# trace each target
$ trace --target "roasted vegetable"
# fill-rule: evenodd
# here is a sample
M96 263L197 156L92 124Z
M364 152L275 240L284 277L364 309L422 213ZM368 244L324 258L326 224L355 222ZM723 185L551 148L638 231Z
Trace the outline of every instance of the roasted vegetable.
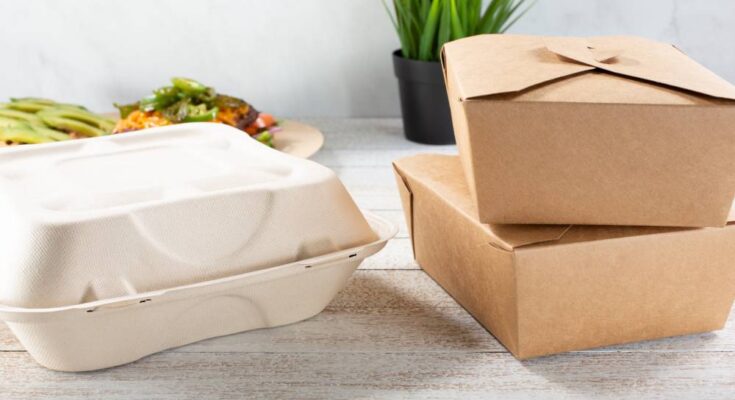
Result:
M199 106L193 106L189 105L188 110L187 116L183 120L183 122L211 122L217 117L218 111L217 107L207 110L203 104Z
M202 94L207 91L208 88L202 84L194 80L185 78L175 77L170 80L174 86L174 87L191 96L196 96Z
M271 133L269 131L265 131L254 137L258 140L258 141L267 145L271 147L274 147L272 141L273 137Z
M272 135L268 130L278 125L275 120L270 114L261 114L245 101L235 97L219 94L212 88L190 79L184 78L171 78L172 85L154 90L151 94L134 103L125 105L115 104L119 111L121 119L114 128L113 133L120 133L164 125L189 122L211 122L224 123L245 131L258 140L272 146Z

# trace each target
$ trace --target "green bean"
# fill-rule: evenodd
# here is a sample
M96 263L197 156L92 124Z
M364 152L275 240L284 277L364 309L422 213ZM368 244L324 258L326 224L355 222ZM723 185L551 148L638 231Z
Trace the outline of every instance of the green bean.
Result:
M256 140L271 147L274 147L272 140L273 138L272 134L268 131L267 130L257 135Z
M55 141L63 141L71 139L70 135L68 133L46 127L36 126L32 126L32 130Z
M7 108L25 112L34 113L52 107L51 105L29 102L23 102L17 101L19 102L12 102L7 104Z
M59 118L67 120L71 120L84 123L93 127L98 128L105 132L110 132L114 127L115 123L111 120L91 113L83 110L67 108L65 107L58 107L41 111L37 115L50 126L55 127L45 119L47 118L51 118L55 120Z
M11 102L28 102L35 103L39 104L52 105L56 104L55 101L49 99L30 97L25 97L23 98L10 98Z
M38 122L40 121L38 117L34 114L10 109L0 109L0 117L2 117L14 119L24 121L29 123Z
M44 112L40 112L39 116L43 122L53 128L60 129L69 132L75 132L84 136L91 137L102 136L107 134L107 132L101 129L75 119L67 118L52 114L47 114Z
M0 128L0 141L6 142L10 141L15 143L36 144L52 142L52 139L33 130L21 128Z
M171 79L172 84L178 89L189 95L197 95L202 94L207 91L207 87L199 82L192 79L185 78L179 77L175 77Z
M4 117L0 117L0 128L24 128L31 129L31 127L27 122L16 119Z

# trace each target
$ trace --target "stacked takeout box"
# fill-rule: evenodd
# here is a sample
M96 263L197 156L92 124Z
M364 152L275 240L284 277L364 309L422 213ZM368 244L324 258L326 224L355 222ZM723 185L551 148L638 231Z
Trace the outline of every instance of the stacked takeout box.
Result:
M579 349L721 329L728 318L735 294L735 226L727 224L735 192L735 88L672 46L634 37L569 38L503 35L481 35L449 43L443 49L443 63L459 156L421 155L398 160L394 165L417 263L520 359Z

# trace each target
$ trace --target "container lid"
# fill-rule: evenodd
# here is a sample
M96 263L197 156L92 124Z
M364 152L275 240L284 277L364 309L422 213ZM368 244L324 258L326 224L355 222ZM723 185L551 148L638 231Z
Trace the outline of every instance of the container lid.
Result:
M447 72L455 82L458 93L463 100L538 89L549 84L574 78L575 90L559 92L550 90L542 96L531 97L537 101L576 101L591 102L673 104L700 104L702 99L692 99L685 96L704 96L706 100L724 99L735 100L735 86L700 65L673 46L638 37L626 36L609 36L585 38L504 35L480 35L447 43L443 49L443 62Z
M44 221L67 222L120 214L136 208L206 196L216 192L243 190L266 187L287 186L290 181L303 183L320 179L322 169L312 168L302 160L287 156L256 141L236 129L222 124L196 123L160 128L150 131L136 132L71 142L61 142L37 146L19 146L0 152L0 194L25 214Z
M376 236L335 173L322 165L273 150L237 129L220 123L183 124L98 138L22 147L0 152L0 248L4 268L0 268L0 303L15 307L42 308L84 303L152 291L225 277L326 254L370 242Z

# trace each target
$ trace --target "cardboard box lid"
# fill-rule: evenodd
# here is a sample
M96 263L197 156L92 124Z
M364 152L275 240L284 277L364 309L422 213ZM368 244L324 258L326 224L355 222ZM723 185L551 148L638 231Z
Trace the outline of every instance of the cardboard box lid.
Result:
M458 92L463 100L486 96L519 92L541 84L590 72L601 72L634 81L640 80L657 85L663 90L675 89L676 91L719 99L735 100L735 87L688 57L673 46L638 37L622 36L612 36L587 38L504 35L479 35L446 44L443 49L443 61L456 84ZM626 102L631 97L631 93L594 93L594 91L609 91L611 86L591 85L587 100L595 102L597 94L603 99L597 102ZM660 97L636 91L636 103L669 103ZM593 74L587 78L595 79Z
M395 160L393 164L397 173L401 178L398 182L403 204L413 205L412 191L418 186L425 190L431 190L435 195L445 198L446 202L456 208L461 214L465 215L487 232L491 245L509 251L525 246L561 239L569 229L570 225L492 225L484 224L476 219L477 210L472 200L461 169L461 165L457 156L453 156L433 154L423 154ZM413 220L412 211L406 207L405 211L407 224L413 241Z

